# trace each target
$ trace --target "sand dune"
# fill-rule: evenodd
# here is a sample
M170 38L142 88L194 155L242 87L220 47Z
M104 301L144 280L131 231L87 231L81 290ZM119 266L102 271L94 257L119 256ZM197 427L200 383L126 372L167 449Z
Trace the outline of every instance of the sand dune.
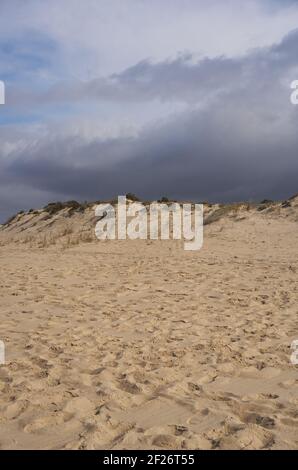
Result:
M67 209L49 218L44 211L21 215L0 230L0 289L1 293L0 338L6 344L6 365L0 367L0 449L281 449L298 449L298 367L290 363L291 341L298 338L298 257L298 203L296 198L287 208L280 205L225 212L211 224L206 225L204 247L201 251L185 252L180 241L95 241L91 235L94 224L92 209L67 217ZM51 224L46 235L44 224ZM218 207L209 209L213 214Z

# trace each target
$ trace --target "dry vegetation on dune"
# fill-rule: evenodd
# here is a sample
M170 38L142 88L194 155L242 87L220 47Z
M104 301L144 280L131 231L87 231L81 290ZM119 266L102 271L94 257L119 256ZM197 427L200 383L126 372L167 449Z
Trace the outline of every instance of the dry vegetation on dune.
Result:
M103 201L79 203L75 201L49 203L42 209L31 209L27 212L21 211L7 220L0 228L0 244L15 242L26 243L43 248L58 243L65 247L75 245L81 242L88 242L95 241L94 229L97 220L94 210L97 204ZM204 226L217 222L229 220L239 221L247 219L258 212L268 217L285 217L295 221L298 221L297 206L298 196L294 196L285 201L281 202L266 200L259 203L250 203L244 202L229 204L214 204L204 203ZM138 197L131 193L127 193L128 202L140 201ZM163 196L158 202L170 205L171 201ZM117 199L107 202L116 205ZM149 202L143 202L148 207Z

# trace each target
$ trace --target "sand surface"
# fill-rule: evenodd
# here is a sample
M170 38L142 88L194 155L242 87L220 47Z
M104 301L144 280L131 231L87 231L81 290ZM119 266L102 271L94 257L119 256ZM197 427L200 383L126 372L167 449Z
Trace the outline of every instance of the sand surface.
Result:
M245 220L206 226L203 250L196 252L185 252L180 241L118 241L81 243L76 246L36 248L27 243L0 245L0 339L6 343L6 365L0 367L0 449L277 449L298 448L298 367L290 364L291 342L298 337L298 223L290 220L270 219L257 214Z

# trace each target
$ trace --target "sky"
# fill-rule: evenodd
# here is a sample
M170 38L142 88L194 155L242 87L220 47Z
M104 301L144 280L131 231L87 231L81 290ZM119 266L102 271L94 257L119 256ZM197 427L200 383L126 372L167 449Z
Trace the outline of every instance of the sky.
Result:
M104 200L132 192L144 199L155 199L163 196L183 200L225 202L245 200L284 199L298 192L298 107L290 103L291 82L298 79L298 0L134 0L25 0L0 0L0 78L5 84L5 105L0 105L0 224L13 213L61 200Z

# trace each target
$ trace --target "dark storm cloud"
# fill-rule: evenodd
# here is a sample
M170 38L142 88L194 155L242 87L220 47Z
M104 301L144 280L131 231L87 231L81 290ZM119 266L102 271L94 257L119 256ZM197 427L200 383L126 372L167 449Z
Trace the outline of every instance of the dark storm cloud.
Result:
M247 56L237 59L220 58L204 59L196 64L191 64L187 58L181 57L175 61L156 64L143 62L114 77L109 85L113 90L109 96L119 99L160 100L181 100L188 103L188 110L174 116L166 123L148 126L135 138L120 138L86 143L83 138L61 138L54 141L46 137L36 143L13 153L13 158L2 163L0 182L3 188L10 184L21 184L27 188L64 198L93 199L107 198L133 191L145 198L155 198L162 195L184 199L228 201L245 199L284 198L298 191L297 175L298 171L298 109L290 104L290 81L298 78L294 73L297 69L298 32L294 31L279 44L262 50L251 51ZM98 81L96 86L87 84L83 92L94 96L107 98L107 87ZM200 104L207 95L210 99L203 109L190 103ZM26 190L22 201L26 204Z
M137 139L121 139L104 143L98 142L78 148L70 141L57 142L57 150L54 154L45 145L29 158L23 156L8 167L5 176L6 182L26 181L28 185L55 194L75 195L81 199L94 199L110 197L132 191L148 198L154 198L163 194L178 198L188 198L218 200L258 199L266 197L274 197L281 198L297 191L297 176L298 168L297 150L298 141L297 134L292 134L289 140L285 129L284 134L275 137L260 129L243 130L244 108L233 114L233 104L229 110L224 99L205 113L197 112L188 113L159 128L144 132ZM108 158L121 149L123 159L116 163L109 163ZM270 129L271 120L269 116L268 123ZM249 122L249 112L246 116Z

